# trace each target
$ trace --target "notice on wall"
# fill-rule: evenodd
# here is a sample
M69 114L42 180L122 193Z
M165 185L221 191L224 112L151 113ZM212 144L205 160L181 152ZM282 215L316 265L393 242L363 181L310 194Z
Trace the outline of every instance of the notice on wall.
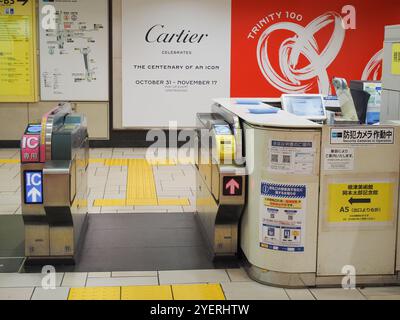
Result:
M36 79L36 70L37 66L36 57L36 31L35 4L34 0L26 1L0 1L0 102L33 102L37 100Z
M230 96L230 34L231 4L230 0L173 0L169 1L161 0L139 0L135 1L123 0L123 26L122 35L123 51L122 55L123 91L123 127L168 127L171 122L177 122L178 127L195 127L196 112L209 112L213 98Z
M394 183L384 182L380 183L374 182L369 182L361 183L352 183L330 184L328 188L329 197L328 212L328 223L351 223L386 222L392 221L394 213L394 196L395 188Z
M344 144L363 145L386 144L394 144L394 128L373 128L369 129L359 127L361 128L346 128L331 129L330 138L331 136L331 144Z
M392 46L392 74L395 75L400 75L400 43L394 43Z
M352 171L354 168L355 156L355 152L353 148L326 148L324 156L324 169L328 171Z
M263 182L261 185L261 198L260 221L260 246L269 250L291 252L305 252L305 221L307 194L307 187L304 185L296 185L278 184Z
M108 40L109 34L108 27L108 0L78 0L72 1L56 0L52 1L40 0L41 25L40 32L40 58L41 66L40 70L41 90L41 100L62 101L109 101L109 47Z
M282 141L270 140L269 153L270 161L269 170L271 173L294 174L298 174L303 175L312 174L314 169L316 156L316 151L312 141Z

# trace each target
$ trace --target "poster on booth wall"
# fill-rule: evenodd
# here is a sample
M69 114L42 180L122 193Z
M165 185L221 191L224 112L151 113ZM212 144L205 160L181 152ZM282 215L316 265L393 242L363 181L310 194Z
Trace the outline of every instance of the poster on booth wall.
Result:
M195 127L196 113L209 111L213 98L228 97L230 93L230 58L231 0L171 0L167 1L163 0L123 0L122 56L123 84L123 127L168 127L171 122L177 122L178 127Z
M383 0L378 3L373 1L357 0L320 1L306 0L300 2L296 0L268 1L250 0L232 0L232 81L231 95L237 97L280 97L282 93L321 93L326 95L335 93L331 83L333 77L341 77L347 80L381 80L384 33L384 26L399 23L400 1Z
M37 70L36 47L36 9L34 0L28 0L26 1L0 1L0 102L33 102L37 101L37 84L36 80Z
M266 182L262 182L261 187L260 227L260 247L268 250L301 253L305 251L305 221L307 197L307 186L302 185L277 184Z
M328 192L329 198L327 219L329 223L352 224L357 223L368 224L393 222L395 206L395 184L392 182L353 182L351 183L333 183L328 185Z
M40 0L39 10L41 19L40 32L40 67L41 99L45 101L109 101L109 51L108 0L78 0L72 1L56 0L52 1Z
M393 75L400 75L400 43L393 43L392 46L392 59L391 64L392 66L391 71Z
M270 164L268 169L269 173L273 173L303 175L313 174L317 157L317 151L313 141L284 141L270 140L269 146Z

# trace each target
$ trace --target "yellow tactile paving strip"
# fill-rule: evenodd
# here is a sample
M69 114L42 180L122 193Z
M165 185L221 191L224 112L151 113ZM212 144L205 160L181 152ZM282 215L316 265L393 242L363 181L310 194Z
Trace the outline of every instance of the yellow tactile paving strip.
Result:
M72 288L69 293L68 300L81 300L79 301L86 300L121 300L121 287L97 287L95 288Z
M145 286L141 287L122 287L121 292L121 300L143 300L141 301L148 300L173 300L173 294L171 286Z
M154 206L157 205L157 194L152 167L146 160L142 159L137 159L133 160L129 160L128 165L127 192L126 190L127 204L129 205L130 200L137 200L142 201L146 203L152 202Z
M225 298L221 285L217 284L204 284L200 285L176 285L172 286L173 293L174 297L174 300L209 300L216 301L225 300Z
M182 300L219 301L226 299L220 284L194 284L192 285L175 285L153 286L112 287L77 288L70 289L68 300L139 300L143 301L148 300L154 300L158 301L165 300Z
M176 199L168 198L159 198L158 199L153 170L153 165L145 159L105 159L105 165L112 166L128 166L127 189L125 199L99 199L94 201L94 207L114 207L137 206L190 206L190 201L186 198Z
M0 159L0 164L19 164L20 162L20 160L18 159Z

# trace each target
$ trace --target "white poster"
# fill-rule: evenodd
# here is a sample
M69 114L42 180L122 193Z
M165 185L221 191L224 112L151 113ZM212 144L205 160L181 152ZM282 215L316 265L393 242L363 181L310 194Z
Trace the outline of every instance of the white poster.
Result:
M109 51L108 0L76 0L72 1L58 0L51 1L40 0L40 59L41 99L45 101L109 101Z
M178 127L195 127L196 112L210 112L213 98L230 97L230 60L231 0L225 0L151 0L123 0L122 60L123 88L123 127L168 127L170 122L177 122Z
M355 150L352 148L325 148L325 156L324 169L328 171L350 171L354 170L355 156Z
M273 173L290 174L300 174L298 175L312 174L315 166L316 153L317 153L316 149L312 141L281 141L271 140L269 145L270 163L268 170Z
M307 186L303 185L297 185L277 184L266 182L262 182L261 187L260 229L260 247L268 250L301 253L305 252L305 218L307 198Z

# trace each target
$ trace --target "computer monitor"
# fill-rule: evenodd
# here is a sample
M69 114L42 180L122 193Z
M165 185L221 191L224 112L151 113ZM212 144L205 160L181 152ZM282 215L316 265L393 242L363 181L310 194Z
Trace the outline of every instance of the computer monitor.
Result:
M318 94L286 94L282 96L282 109L290 113L309 120L314 121L322 122L327 120L327 115L324 104L323 96Z

